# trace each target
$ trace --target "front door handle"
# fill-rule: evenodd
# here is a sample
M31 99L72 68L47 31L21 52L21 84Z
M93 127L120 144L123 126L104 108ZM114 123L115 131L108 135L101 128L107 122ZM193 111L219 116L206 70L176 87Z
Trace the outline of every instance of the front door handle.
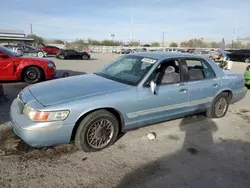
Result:
M213 84L213 87L218 87L218 84Z
M187 92L189 90L187 88L183 88L178 91L182 92Z

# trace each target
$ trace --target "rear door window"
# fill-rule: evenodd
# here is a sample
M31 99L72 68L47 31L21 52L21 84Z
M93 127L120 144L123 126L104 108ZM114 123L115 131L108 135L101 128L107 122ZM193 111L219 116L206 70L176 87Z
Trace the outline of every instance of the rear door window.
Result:
M211 79L216 77L216 76L213 69L212 68L209 64L210 63L204 62L206 60L194 59L186 59L186 63L188 68L188 77L189 81L194 81L207 79Z

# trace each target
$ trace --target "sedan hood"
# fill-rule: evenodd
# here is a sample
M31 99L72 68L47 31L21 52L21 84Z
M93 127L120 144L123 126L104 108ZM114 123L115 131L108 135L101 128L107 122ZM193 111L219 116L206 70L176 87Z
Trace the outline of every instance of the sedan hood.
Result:
M113 81L94 74L84 74L86 75L75 76L49 81L33 85L29 89L31 93L37 100L40 103L44 106L49 106L65 102L79 98L88 97L96 95L102 93L111 92L111 91L123 89L129 87L128 85Z

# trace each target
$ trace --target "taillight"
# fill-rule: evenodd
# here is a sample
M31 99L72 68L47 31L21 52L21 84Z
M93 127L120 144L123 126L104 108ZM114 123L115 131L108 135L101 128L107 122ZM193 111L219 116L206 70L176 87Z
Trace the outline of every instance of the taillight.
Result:
M247 69L245 70L250 71L250 65L245 68Z

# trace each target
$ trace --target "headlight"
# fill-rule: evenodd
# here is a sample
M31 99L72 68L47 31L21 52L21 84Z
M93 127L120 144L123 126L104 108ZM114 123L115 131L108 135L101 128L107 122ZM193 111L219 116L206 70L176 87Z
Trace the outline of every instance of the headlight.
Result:
M65 120L68 116L69 115L69 111L68 110L58 111L38 111L34 109L28 105L26 105L23 111L24 115L33 121L45 122L50 121L61 121Z
M55 67L55 64L53 62L49 62L48 61L47 66L51 68Z

